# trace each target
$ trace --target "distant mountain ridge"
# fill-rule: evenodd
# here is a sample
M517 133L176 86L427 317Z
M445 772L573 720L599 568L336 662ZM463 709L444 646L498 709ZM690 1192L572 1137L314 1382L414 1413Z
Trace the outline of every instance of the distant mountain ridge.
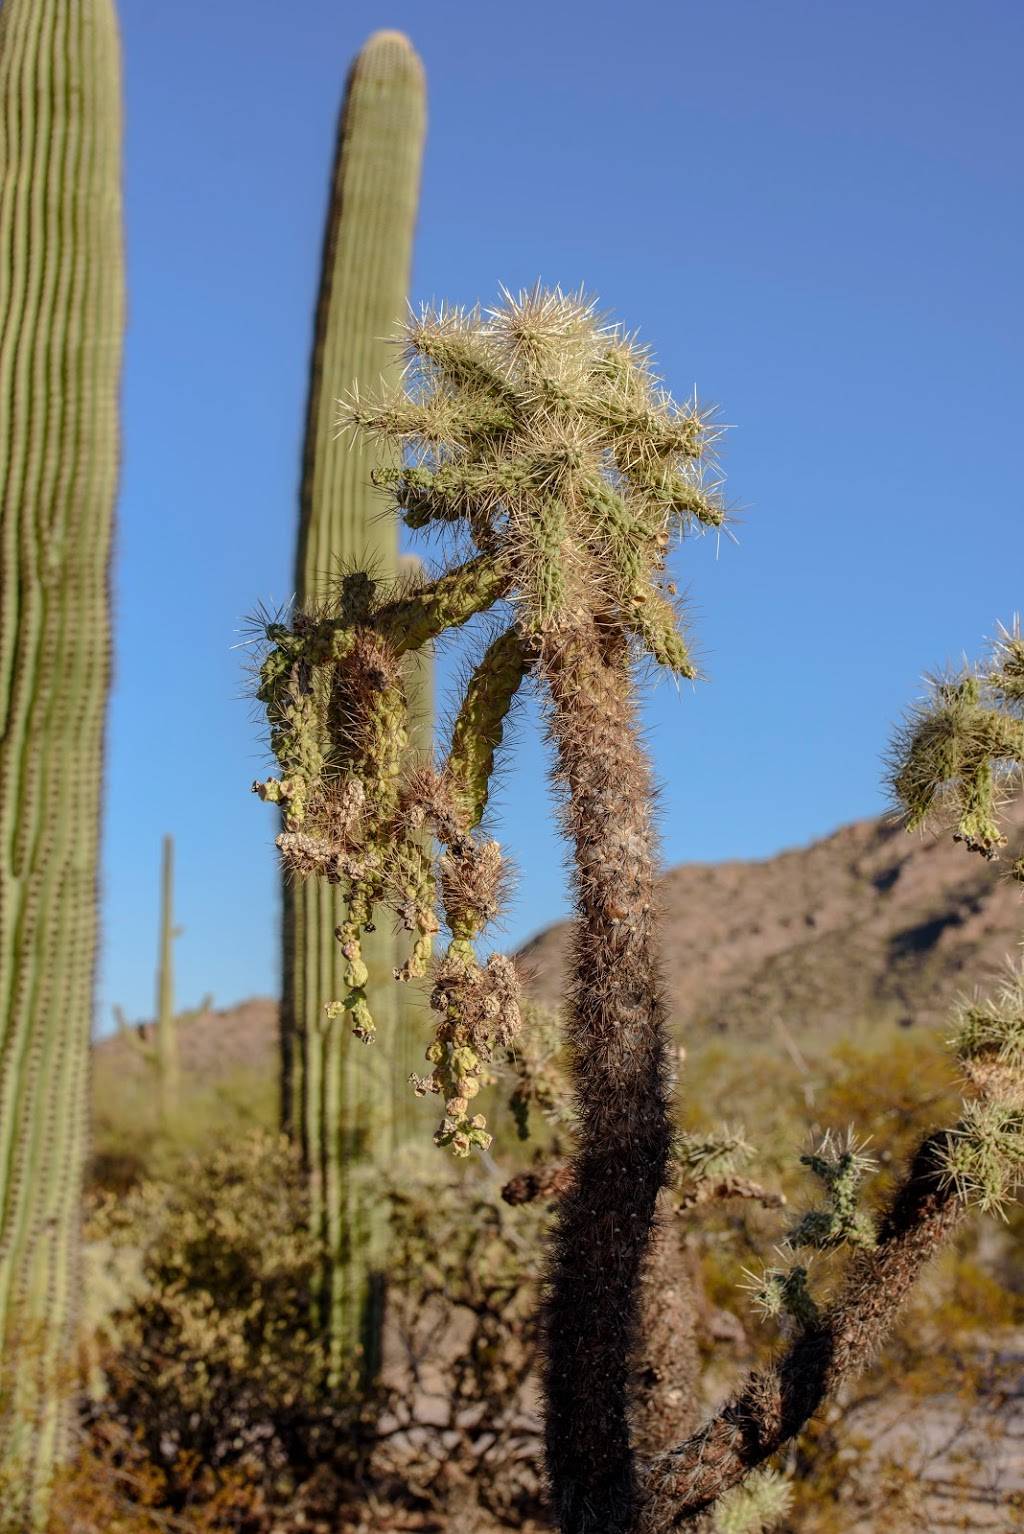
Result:
M679 866L666 873L660 886L663 969L672 1021L685 1031L705 1029L761 1037L780 1020L795 1034L844 1031L866 1021L941 1023L956 992L987 982L1011 957L1020 958L1024 924L1022 889L999 875L1010 859L990 864L945 836L912 835L883 817L853 823L810 845L763 860ZM561 990L570 925L554 925L525 946L519 955L532 995L552 1003ZM1018 800L1007 813L1012 856L1024 848L1024 800Z
M1020 888L999 877L1000 866L970 855L947 836L912 836L883 818L855 822L808 846L761 860L678 866L666 872L660 885L663 968L672 1021L683 1035L711 1031L765 1038L781 1024L796 1038L855 1030L865 1022L942 1025L956 992L987 982L1011 957L1021 957L1024 911ZM233 1007L204 1014L181 1025L183 1067L206 1081L239 1067L270 1070L277 1064L277 1004L270 998L254 998ZM517 955L529 990L539 1000L555 1004L562 991L570 922L560 922L530 941ZM1024 851L1024 798L1008 813L1012 855ZM115 1036L97 1045L106 1055L124 1053L126 1068L140 1070L139 1052Z

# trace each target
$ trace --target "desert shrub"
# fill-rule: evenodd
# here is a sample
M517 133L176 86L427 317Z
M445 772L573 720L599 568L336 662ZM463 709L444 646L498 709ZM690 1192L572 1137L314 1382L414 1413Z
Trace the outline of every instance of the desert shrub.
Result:
M208 1155L212 1146L229 1147L258 1130L271 1134L277 1118L279 1091L271 1071L253 1066L237 1066L206 1081L192 1072L185 1074L185 1089L172 1117L162 1121L152 1068L131 1053L95 1050L92 1093L92 1149L87 1169L87 1182L92 1189L123 1193L147 1179L168 1179L188 1159Z
M542 1510L541 1443L531 1372L533 1322L543 1209L511 1210L479 1167L464 1167L437 1181L405 1166L382 1192L392 1215L385 1364L377 1392L369 1399L352 1385L329 1386L327 1344L311 1322L313 1294L322 1273L322 1252L306 1231L305 1184L293 1150L283 1139L259 1131L196 1159L178 1159L161 1179L147 1179L120 1196L98 1190L89 1210L83 1449L58 1486L60 1534L141 1534L174 1529L187 1534L289 1534L290 1529L321 1530L443 1527L457 1513L460 1529L524 1527Z
M545 1212L535 1206L513 1210L500 1200L497 1182L468 1170L443 1181L405 1177L391 1189L394 1240L387 1327L386 1410L379 1423L379 1443L374 1455L374 1470L398 1481L430 1507L466 1518L480 1508L508 1527L518 1527L542 1511L542 1440L535 1378L537 1286Z
M380 1194L390 1207L393 1239L388 1266L384 1368L377 1396L357 1409L349 1395L324 1391L325 1354L309 1328L309 1302L320 1271L320 1252L305 1232L305 1188L289 1146L265 1132L213 1144L201 1162L177 1157L160 1179L145 1181L118 1198L97 1193L88 1224L90 1313L85 1451L59 1489L59 1534L289 1534L294 1531L487 1530L545 1528L541 1429L532 1363L547 1202L508 1207L498 1193L507 1176L563 1154L552 1062L543 1057L524 1071L512 1093L531 1094L531 1143L519 1144L499 1105L511 1088L507 1079L495 1090L495 1128L503 1162L461 1162L440 1170L411 1156ZM935 1511L921 1488L941 1478L952 1517L966 1517L979 1449L1003 1428L995 1404L1017 1361L1000 1355L999 1340L1024 1322L1012 1227L968 1227L926 1276L882 1359L848 1386L782 1457L793 1499L781 1527L788 1534L914 1534ZM814 1130L855 1121L874 1123L877 1193L957 1086L940 1037L882 1028L758 1068L748 1045L715 1038L692 1047L685 1065L693 1108L684 1128L698 1135L713 1128L711 1081L726 1084L730 1108L755 1148L752 1175L788 1196L782 1211L748 1199L703 1203L696 1219L681 1213L688 1265L698 1280L705 1405L714 1409L745 1370L777 1349L786 1328L752 1315L742 1270L768 1254L800 1212L809 1188L797 1157ZM951 1444L938 1458L928 1445L907 1446L900 1429L940 1403ZM815 1284L827 1287L829 1254L815 1258Z
M100 1194L91 1209L87 1235L106 1272L129 1254L137 1261L135 1276L95 1328L94 1345L102 1398L87 1409L90 1440L103 1460L141 1456L161 1485L161 1505L176 1513L214 1503L228 1485L246 1484L270 1502L286 1502L315 1469L347 1480L360 1431L351 1391L325 1388L326 1364L322 1343L310 1324L312 1296L320 1271L320 1252L307 1233L302 1185L294 1154L283 1139L255 1132L231 1148L216 1149L205 1161L188 1162L174 1179L145 1182L122 1198Z

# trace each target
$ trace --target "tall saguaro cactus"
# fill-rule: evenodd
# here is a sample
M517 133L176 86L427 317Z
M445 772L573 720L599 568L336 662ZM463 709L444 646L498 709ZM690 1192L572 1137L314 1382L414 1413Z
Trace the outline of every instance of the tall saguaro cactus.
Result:
M7 1367L0 1381L0 1501L29 1528L45 1518L46 1486L65 1437L64 1374L74 1322L80 1189L85 1143L86 1089L97 924L96 887L104 718L109 672L108 570L118 458L117 402L123 307L120 166L121 121L119 44L113 0L5 0L0 13L0 98L4 187L0 199L0 536L0 988L0 1349Z
M405 36L381 31L369 39L350 71L341 119L324 247L307 414L295 587L303 608L323 602L343 567L369 563L385 580L398 574L398 528L387 497L370 482L381 456L371 445L336 435L336 400L356 379L373 380L397 367L397 352L390 342L406 303L425 125L425 87L421 63ZM344 910L337 890L285 883L282 1024L283 1111L285 1122L300 1141L310 1170L313 1223L330 1252L322 1305L336 1367L362 1347L365 1366L372 1368L376 1325L371 1272L375 1239L368 1175L374 1156L392 1149L406 1108L386 1055L404 1047L395 1028L386 1029L383 1057L369 1059L355 1046L343 1019L326 1017L324 1005L340 992L344 960L334 936ZM399 957L388 919L367 943L368 985L380 998L378 1009L398 1020L391 976Z

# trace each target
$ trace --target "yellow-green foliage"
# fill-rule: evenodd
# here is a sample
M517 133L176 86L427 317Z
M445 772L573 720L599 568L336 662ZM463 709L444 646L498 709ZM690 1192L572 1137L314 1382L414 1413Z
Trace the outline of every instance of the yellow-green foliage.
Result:
M50 1470L66 1439L61 1379L74 1330L78 1213L86 1138L88 1052L92 1018L103 729L109 671L108 569L118 457L117 397L122 329L121 128L119 41L113 0L5 0L0 11L0 138L2 145L0 388L0 1184L0 1353L10 1358L16 1336L35 1338L0 1413L0 1477L11 1474L6 1498L26 1527L43 1519Z

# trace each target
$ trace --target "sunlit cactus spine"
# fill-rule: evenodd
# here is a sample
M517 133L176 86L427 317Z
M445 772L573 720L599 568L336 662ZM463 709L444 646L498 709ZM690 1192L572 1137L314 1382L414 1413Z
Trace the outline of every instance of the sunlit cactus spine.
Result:
M0 1381L0 1506L18 1529L43 1526L52 1471L66 1447L79 1274L79 1211L86 1136L87 1080L97 929L96 890L104 721L110 666L108 575L118 461L117 399L122 336L121 121L119 39L112 0L5 0L0 13L0 106L4 164L0 349L0 828Z
M358 379L374 381L398 367L396 348L388 343L406 306L425 126L425 86L422 66L408 39L394 31L373 35L353 63L343 105L325 237L307 413L295 586L300 609L315 608L336 591L341 570L366 565L386 581L398 572L398 525L383 494L370 480L384 460L375 445L337 438L335 399ZM342 891L285 880L282 1022L283 1109L285 1124L300 1142L309 1169L313 1223L330 1253L320 1302L336 1373L359 1357L366 1373L374 1369L379 1316L372 1269L379 1261L379 1218L369 1170L395 1149L407 1111L397 1072L388 1068L399 1042L399 1003L392 972L403 961L390 918L384 915L364 944L366 990L382 1023L381 1050L369 1058L354 1047L345 1018L326 1015L324 1005L342 993L346 960L333 934L344 918Z

